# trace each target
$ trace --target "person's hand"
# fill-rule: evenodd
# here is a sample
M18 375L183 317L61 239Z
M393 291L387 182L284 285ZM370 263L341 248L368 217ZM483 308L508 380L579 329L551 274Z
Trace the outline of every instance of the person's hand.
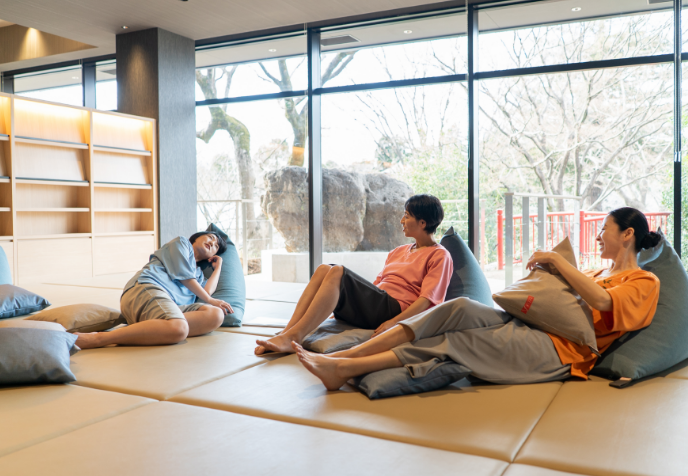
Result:
M528 270L533 270L537 264L553 264L555 267L557 259L560 255L558 253L551 251L542 251L536 250L533 254L529 259L526 266Z
M234 312L230 304L224 301L217 299L210 299L208 302L210 305L221 308L225 313L233 314Z
M371 337L372 338L373 338L381 334L387 330L393 327L397 324L394 320L388 320L379 326L375 331Z
M222 264L222 258L216 255L208 259L210 263L214 270L221 268Z

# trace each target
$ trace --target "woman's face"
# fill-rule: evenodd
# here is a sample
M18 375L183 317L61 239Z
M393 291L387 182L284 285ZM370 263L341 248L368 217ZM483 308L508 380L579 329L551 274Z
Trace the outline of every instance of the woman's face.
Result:
M628 246L634 246L634 238L633 229L629 228L622 232L612 216L608 215L605 219L601 230L596 238L601 254L601 259L614 259L619 255L619 251Z
M425 230L426 222L423 220L418 220L407 212L406 210L400 222L405 236L413 238L419 236L421 232L426 234Z

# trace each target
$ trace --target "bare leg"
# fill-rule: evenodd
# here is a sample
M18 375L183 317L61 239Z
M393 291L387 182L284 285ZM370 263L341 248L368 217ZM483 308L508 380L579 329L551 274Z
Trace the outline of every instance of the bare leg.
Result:
M78 337L76 345L83 349L102 347L113 344L134 345L165 345L178 343L187 337L189 330L189 325L185 319L156 319L140 322L108 332L84 333L75 333Z
M257 344L268 350L276 352L293 352L291 345L292 340L300 344L308 333L314 329L330 315L336 306L340 295L340 284L344 269L340 266L333 266L328 272L304 315L292 327L281 334L268 340L256 340Z
M318 267L315 272L298 301L296 308L290 320L284 329L278 335L284 334L296 324L301 319L308 309L317 293L322 283L330 270L332 266L324 264ZM255 348L255 354L258 355L265 353L265 349L261 344Z
M387 351L377 354L359 358L334 358L324 355L305 351L299 344L293 343L294 349L304 367L320 379L328 391L337 390L351 378L371 372L403 366L401 362L392 351Z
M189 330L187 335L190 337L206 334L215 330L221 325L224 319L224 313L220 308L213 306L207 305L202 307L197 311L187 312L183 314L187 321Z
M333 358L358 358L378 354L387 351L404 343L413 341L415 336L412 330L405 326L398 324L383 333L363 343L346 350L327 355Z

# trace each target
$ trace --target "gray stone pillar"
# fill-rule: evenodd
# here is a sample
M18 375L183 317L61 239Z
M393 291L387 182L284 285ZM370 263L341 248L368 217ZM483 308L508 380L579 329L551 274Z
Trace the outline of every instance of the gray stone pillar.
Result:
M153 118L157 120L158 155L159 234L161 245L179 235L189 236L197 230L197 205L195 132L195 45L193 40L158 28L120 34L116 38L118 112Z

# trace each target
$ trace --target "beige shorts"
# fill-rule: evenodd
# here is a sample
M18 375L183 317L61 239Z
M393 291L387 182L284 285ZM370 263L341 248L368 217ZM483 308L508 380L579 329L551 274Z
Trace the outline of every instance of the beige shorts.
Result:
M128 324L132 324L143 321L157 319L184 319L184 313L198 310L206 304L201 303L179 306L171 299L169 295L163 288L151 284L147 284L136 283L135 286L126 291L121 298L121 312Z

